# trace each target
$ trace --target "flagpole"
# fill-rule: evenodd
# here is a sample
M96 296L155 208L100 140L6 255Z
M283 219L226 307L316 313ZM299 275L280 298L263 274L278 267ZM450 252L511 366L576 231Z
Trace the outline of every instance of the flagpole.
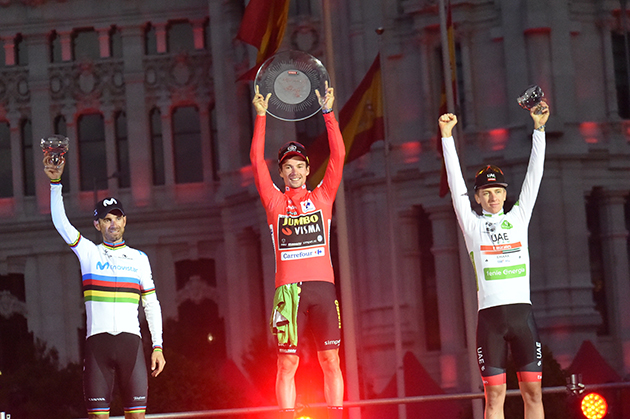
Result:
M337 224L337 236L339 251L339 265L342 318L344 339L343 344L345 359L345 388L349 401L360 401L360 390L359 386L354 309L354 295L352 289L352 278L350 266L348 231L344 181L342 180L335 199ZM332 83L336 82L335 74L334 55L331 14L329 0L322 0L323 23L326 47L325 51L326 61L326 67ZM357 407L348 409L348 419L361 419L361 410Z
M384 148L387 209L391 280L392 286L392 294L394 337L395 357L395 372L397 387L397 398L405 398L405 383L402 340L401 321L399 294L398 284L399 280L395 235L393 197L390 163L390 154L389 129L387 114L387 99L386 90L384 84L386 79L385 62L384 56L382 53L382 36L384 32L384 28L380 27L375 30L378 36L378 44L381 74L381 83L383 99ZM406 419L406 404L398 404L398 419Z
M471 348L476 348L476 326L477 310L476 297L472 289L473 279L470 273L470 269L466 270L466 265L469 260L462 234L458 234L458 242L460 269L460 279L462 287L462 294L464 310L464 317L467 348L468 348L468 362L470 377L470 388L473 392L478 391L478 386L475 385L475 377L478 377L478 367L475 353L470 351ZM450 48L447 30L447 20L445 4L445 0L439 0L439 14L441 35L443 68L447 107L448 113L455 113L455 103L452 79L455 63L451 63ZM481 400L472 400L473 419L481 419L483 416L483 406ZM463 144L463 135L460 127L458 125L457 130L458 144Z

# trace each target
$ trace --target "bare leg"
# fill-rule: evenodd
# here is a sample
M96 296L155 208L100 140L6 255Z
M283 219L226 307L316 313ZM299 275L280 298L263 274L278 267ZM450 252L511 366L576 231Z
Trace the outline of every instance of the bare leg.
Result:
M126 419L143 419L145 418L145 414L144 412L140 413L136 412L132 413L125 412L124 416L125 418Z
M504 419L504 403L506 395L506 384L500 385L488 385L484 386L485 398L486 404L484 418L487 419Z
M542 390L540 381L533 382L519 382L519 386L524 403L525 412L524 419L544 419L544 410L542 400Z
M343 406L343 401L344 385L343 378L340 367L340 361L338 351L338 349L330 349L332 350L319 351L317 352L319 362L324 374L324 392L326 401L329 406Z
M294 377L299 364L299 357L296 355L279 354L277 364L276 389L276 396L278 404L281 409L291 409L295 407L296 394L296 390Z

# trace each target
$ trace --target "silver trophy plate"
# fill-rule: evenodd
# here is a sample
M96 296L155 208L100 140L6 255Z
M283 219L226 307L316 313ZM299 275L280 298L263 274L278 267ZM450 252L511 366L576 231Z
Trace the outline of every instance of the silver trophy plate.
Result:
M537 108L533 113L540 115L542 111L541 107L539 106L544 97L544 93L540 87L536 85L532 85L525 90L517 99L518 104L523 108L529 111L535 108Z
M62 135L54 135L41 139L40 145L46 157L50 157L51 163L57 166L65 159L64 156L67 152L69 147L69 138Z
M326 82L330 85L329 75L322 63L316 58L305 52L293 50L289 50L276 54L265 61L258 71L255 80L255 85L259 86L260 93L266 98L268 92L272 94L269 100L267 112L276 118L287 121L298 121L306 119L316 114L322 107L317 98L315 91L317 89L323 98L325 94Z

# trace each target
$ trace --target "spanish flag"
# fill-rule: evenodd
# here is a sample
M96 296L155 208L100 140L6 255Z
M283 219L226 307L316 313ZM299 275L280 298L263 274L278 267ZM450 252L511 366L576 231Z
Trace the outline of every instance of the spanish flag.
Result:
M339 125L344 140L346 151L345 164L350 162L369 152L371 145L375 142L384 139L384 115L381 76L380 59L378 54L373 63L355 91L339 113ZM322 179L326 169L329 153L327 133L323 133L311 145L308 152L311 168L311 174L308 182L310 187L315 187Z
M239 77L239 80L254 80L259 67L264 63L264 61L276 53L282 42L287 24L289 7L290 0L250 0L244 12L243 18L237 36L238 39L257 48L258 52L255 66Z
M457 103L457 84L456 59L456 53L454 37L454 28L452 18L452 10L450 0L446 0L446 21L447 45L441 47L448 48L450 74L444 76L438 117L448 112L446 92L446 83L450 82L452 86L453 98L454 103ZM437 143L437 148L441 156L442 163L440 175L439 196L443 197L448 193L449 189L446 169L443 157L441 134L438 128Z

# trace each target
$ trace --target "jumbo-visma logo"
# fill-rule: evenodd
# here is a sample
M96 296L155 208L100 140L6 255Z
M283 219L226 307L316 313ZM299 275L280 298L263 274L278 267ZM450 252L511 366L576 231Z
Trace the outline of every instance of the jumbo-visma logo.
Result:
M104 263L104 264L99 261L96 264L96 269L99 270L110 270L121 271L134 272L138 272L138 268L132 266L124 265L119 265L111 264L108 262Z

